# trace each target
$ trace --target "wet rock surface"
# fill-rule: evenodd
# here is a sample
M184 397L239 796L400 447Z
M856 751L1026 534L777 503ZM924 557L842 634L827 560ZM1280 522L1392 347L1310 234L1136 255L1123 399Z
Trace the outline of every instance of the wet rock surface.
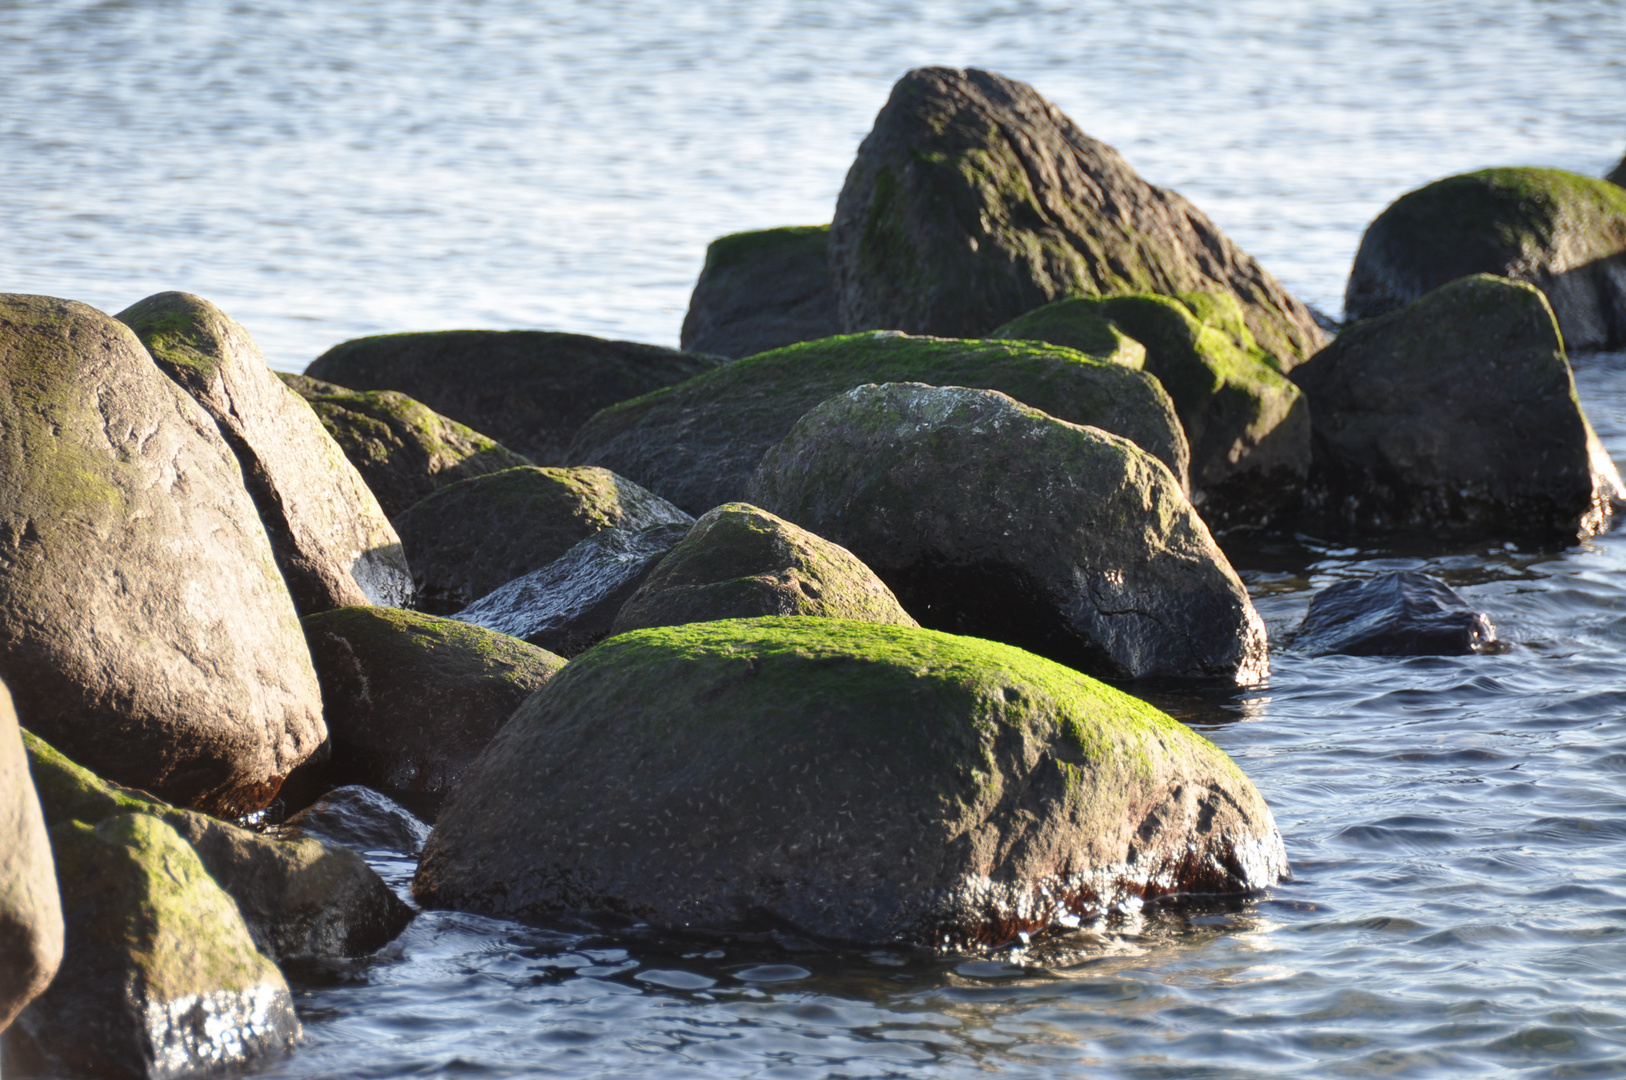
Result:
M845 547L871 567L924 626L1011 643L1098 676L1121 679L1151 676L1220 677L1250 684L1263 676L1267 664L1265 630L1241 582L1165 466L1123 438L1056 419L997 392L915 384L865 386L827 401L801 419L784 441L767 453L747 489L750 501Z
M1312 655L1399 656L1464 655L1487 650L1497 641L1494 627L1487 616L1475 610L1443 581L1418 572L1402 571L1365 580L1338 582L1315 595L1294 639L1295 647Z
M45 824L8 692L0 685L0 852L5 852L0 864L0 975L0 1032L4 1031L19 1011L46 988L58 967L63 951L63 924L56 874Z
M1122 900L1178 892L1241 892L1272 884L1287 871L1281 841L1264 800L1223 752L1153 708L1068 669L1003 645L905 627L803 617L728 621L639 631L614 638L573 662L505 727L444 807L413 884L418 902L523 919L593 909L669 927L735 927L770 922L833 939L931 944L995 943Z
M431 830L412 813L386 795L361 785L347 785L326 793L310 806L291 817L277 828L277 835L295 839L312 839L343 846L359 853L385 851L416 857Z
M779 228L734 234L712 241L683 322L680 340L682 349L733 359L799 342L840 334L841 330L828 263L828 225Z

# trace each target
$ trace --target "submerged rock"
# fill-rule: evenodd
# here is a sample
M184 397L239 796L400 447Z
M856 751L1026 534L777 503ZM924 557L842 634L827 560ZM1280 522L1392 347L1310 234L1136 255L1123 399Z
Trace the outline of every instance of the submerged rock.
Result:
M1464 655L1482 651L1497 639L1489 617L1475 611L1445 583L1422 573L1406 571L1380 575L1368 580L1339 582L1316 594L1297 633L1296 645L1312 655L1340 654L1362 656Z
M1292 374L1309 399L1313 429L1313 465L1306 493L1307 509L1333 526L1364 531L1450 532L1457 535L1568 538L1601 530L1626 488L1582 412L1557 326L1544 296L1531 285L1480 275L1449 283L1403 309L1347 327L1332 344Z
M1165 466L1133 444L1095 428L1066 423L996 392L905 383L860 387L814 408L764 457L748 488L749 500L844 546L870 566L924 626L1011 643L1089 673L1118 680L1151 676L1222 677L1249 684L1264 676L1267 664L1265 629L1242 584Z
M0 685L0 853L0 945L0 1032L4 1031L19 1011L47 987L58 967L63 953L63 921L50 843L8 691Z
M365 786L347 785L326 793L310 806L291 817L277 829L279 835L296 839L313 839L346 847L358 852L387 851L411 857L417 856L430 833L430 828L405 808L386 796Z
M160 372L131 329L82 303L9 294L0 300L0 508L0 675L12 690L20 722L103 774L173 801L231 817L263 808L273 799L281 783L325 738L318 687L294 607L238 464L207 412Z
M908 381L998 390L1068 422L1089 424L1129 439L1163 462L1184 486L1190 453L1171 401L1155 379L1138 370L1145 350L1113 330L1093 357L1064 347L1025 342L960 341L881 333L844 336L791 346L741 360L680 385L603 411L585 425L571 449L572 459L612 468L694 514L743 497L746 483L764 453L787 434L800 417L823 400L869 382Z
M733 234L711 242L682 326L680 342L682 349L735 359L795 343L836 335L841 332L828 265L829 225L780 228Z
M1449 177L1406 194L1382 212L1365 230L1346 289L1345 306L1349 319L1366 319L1395 311L1453 280L1477 274L1490 274L1535 285L1547 296L1568 349L1577 350L1626 346L1626 191L1606 181L1553 169L1499 168Z
M638 631L613 638L575 661L515 714L443 808L413 885L419 903L531 920L570 910L604 911L666 927L723 928L778 923L829 938L942 946L993 944L1136 897L1249 891L1275 883L1288 869L1280 837L1259 792L1221 751L1152 707L1059 665L1006 646L903 626L800 617L725 621Z
M565 665L562 658L512 637L449 619L403 610L359 606L325 613L302 620L321 684L332 749L325 771L331 781L413 791L441 792L452 789L467 766L521 702Z
M576 464L563 454L577 429L598 410L686 379L721 363L721 359L654 346L574 334L534 331L462 330L363 337L337 345L307 367L305 375L359 390L397 390L443 414L484 433L541 465Z

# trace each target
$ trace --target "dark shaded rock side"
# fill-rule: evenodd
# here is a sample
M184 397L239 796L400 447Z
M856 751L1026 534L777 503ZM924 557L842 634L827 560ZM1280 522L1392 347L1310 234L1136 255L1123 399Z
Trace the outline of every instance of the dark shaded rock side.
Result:
M0 850L5 856L0 861L0 1032L4 1031L18 1013L47 987L58 967L63 953L63 919L50 844L9 693L0 685Z
M1626 155L1623 155L1622 159L1606 177L1607 180L1619 186L1626 187Z
M828 245L829 225L780 228L733 234L712 241L682 325L680 345L685 350L736 359L791 344L840 334L841 330L829 268Z
M1294 639L1295 647L1312 655L1397 656L1465 655L1488 650L1496 641L1495 629L1487 616L1478 612L1444 582L1416 571L1387 573L1367 580L1339 582L1316 593Z
M275 828L278 837L294 839L307 838L344 846L360 853L386 851L409 857L417 857L431 829L409 811L382 793L361 785L346 785L327 792L314 803Z

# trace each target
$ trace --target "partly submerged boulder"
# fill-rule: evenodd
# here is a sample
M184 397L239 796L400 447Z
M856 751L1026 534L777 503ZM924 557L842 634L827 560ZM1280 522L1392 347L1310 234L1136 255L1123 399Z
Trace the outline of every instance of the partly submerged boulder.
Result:
M534 919L569 910L600 910L666 927L728 927L775 922L834 939L948 946L996 944L1134 899L1170 894L1243 892L1271 885L1287 872L1282 842L1263 798L1226 754L1156 709L1062 666L996 643L894 625L799 617L726 621L638 631L613 638L573 662L506 725L443 808L413 885L420 904Z
M0 851L5 854L0 860L0 1031L4 1031L19 1011L45 989L56 971L63 953L63 924L56 875L46 828L8 691L0 685Z
M291 817L274 831L281 837L314 839L344 846L360 853L382 851L416 858L431 830L407 809L381 793L362 785L346 785L327 792L314 803Z
M160 372L130 328L83 304L43 297L0 295L0 506L0 675L11 689L21 722L100 773L181 803L232 817L267 806L283 779L325 739L317 683L294 607L238 464L207 412Z
M397 390L443 414L484 433L541 465L576 464L563 455L577 428L600 409L687 379L722 362L720 358L649 345L557 332L464 330L427 333L392 334L355 339L336 346L308 366L304 374L359 390Z
M453 614L506 583L548 565L582 539L606 528L639 529L666 523L692 524L692 518L660 497L608 469L593 467L568 468L525 466L467 480L442 488L398 517L396 523L416 575L420 608L439 614Z
M1484 274L1451 282L1399 311L1348 326L1332 344L1292 374L1309 399L1313 430L1313 468L1306 491L1306 509L1331 527L1373 532L1408 531L1486 536L1516 535L1560 539L1599 531L1626 490L1580 408L1572 375L1551 309L1537 288Z
M906 381L994 389L1069 422L1089 424L1129 439L1163 462L1184 486L1189 458L1187 444L1171 401L1155 379L1138 370L1145 350L1114 330L1103 339L1101 352L1093 356L1058 346L1026 342L967 341L912 337L888 332L844 336L796 345L740 360L678 386L605 410L584 426L570 452L573 460L610 467L695 514L744 497L745 485L764 452L784 437L802 415L825 399L866 383Z
M997 392L913 384L858 387L813 409L763 459L748 488L749 500L849 549L885 580L909 612L926 626L1014 644L1095 675L1117 679L1151 676L1221 677L1249 684L1264 676L1267 664L1265 629L1245 589L1166 467L1134 444L1097 429L1064 422Z
M778 228L723 236L710 244L682 326L680 341L682 349L731 358L742 357L799 342L831 336L841 332L828 265L829 225Z
M1413 570L1383 574L1371 579L1342 581L1316 593L1294 639L1297 648L1312 655L1402 656L1463 655L1484 651L1497 640L1490 618L1478 612L1444 582Z
M972 339L1047 302L1072 296L1221 291L1237 297L1254 337L1286 371L1325 340L1309 311L1183 196L1145 182L1114 149L1088 136L1030 86L990 72L934 67L912 70L899 81L857 154L838 199L830 240L832 269L843 326L848 331L878 328Z
M455 786L464 769L527 696L540 687L566 663L562 658L512 637L458 621L410 611L357 606L307 617L303 622L321 685L332 750L324 772L331 781L405 790L443 792Z
M847 550L781 518L745 503L728 503L711 510L697 520L687 536L663 558L619 612L609 632L613 635L640 628L773 615L794 615L842 618L910 626L918 625L874 572Z
M309 403L317 416L377 498L385 514L393 518L438 489L464 479L531 464L530 460L467 426L442 415L398 391L356 391L306 376L282 373L281 380Z
M1383 211L1365 230L1346 289L1345 308L1349 319L1366 319L1395 311L1453 280L1476 274L1489 274L1533 284L1547 296L1568 349L1576 350L1626 346L1626 191L1608 181L1553 169L1501 168L1448 177L1404 195Z

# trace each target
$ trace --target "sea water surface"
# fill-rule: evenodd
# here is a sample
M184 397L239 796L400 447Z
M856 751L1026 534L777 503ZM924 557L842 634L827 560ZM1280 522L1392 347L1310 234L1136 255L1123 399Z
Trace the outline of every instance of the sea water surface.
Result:
M1363 226L1401 192L1450 173L1497 164L1547 164L1598 175L1626 151L1626 5L1619 2L965 2L570 3L361 1L58 0L0 3L0 289L72 297L113 312L154 291L182 288L213 299L254 332L275 367L296 370L337 341L366 333L465 326L563 329L672 345L708 240L735 230L827 220L854 150L898 75L916 64L980 65L1029 81L1154 181L1181 190L1303 298L1335 316ZM1123 913L1021 952L946 958L821 946L791 937L747 941L588 934L430 911L372 960L291 972L308 1037L297 1051L249 1070L253 1077L927 1077L1626 1076L1626 532L1555 551L1496 544L1359 550L1305 536L1230 546L1274 638L1270 682L1245 691L1160 692L1154 699L1233 754L1273 805L1294 868L1294 880L1246 901ZM1315 588L1402 567L1441 575L1492 616L1509 650L1466 658L1309 658L1294 652L1291 633ZM1626 355L1576 357L1581 399L1617 461L1626 461ZM413 866L401 853L374 852L375 866L404 888Z

